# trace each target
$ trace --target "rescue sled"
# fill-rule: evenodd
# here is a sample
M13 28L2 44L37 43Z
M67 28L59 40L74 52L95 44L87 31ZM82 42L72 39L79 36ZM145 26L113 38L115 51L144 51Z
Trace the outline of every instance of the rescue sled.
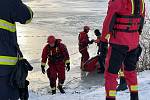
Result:
M85 62L83 66L83 71L90 72L94 71L97 67L99 65L98 62L98 56L94 56L96 57L93 57Z

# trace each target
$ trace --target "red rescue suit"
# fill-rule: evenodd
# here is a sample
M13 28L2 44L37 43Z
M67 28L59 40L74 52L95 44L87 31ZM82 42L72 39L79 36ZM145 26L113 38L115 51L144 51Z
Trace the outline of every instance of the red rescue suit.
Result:
M122 63L126 66L124 66L125 71L124 72L125 76L129 89L131 93L131 100L138 100L138 87L136 71L135 72L138 53L139 52L137 48L139 43L139 34L141 34L144 22L145 8L144 0L110 0L108 6L109 4L108 8L107 15L104 21L103 26L101 41L104 42L108 42L108 38L109 40L110 46L108 50L108 53L106 59L105 81L106 96L106 100L117 100L115 99L116 93L117 82L116 80L118 76L118 72Z
M50 81L50 84L51 88L55 88L56 86L56 81L58 76L59 81L58 79L58 83L59 85L63 85L63 84L65 80L65 64L68 60L69 62L69 56L68 51L65 45L60 42L62 41L57 39L54 47L50 47L50 46L48 43L44 48L42 54L42 63L45 64L46 64L47 59L48 59L48 63L49 67L47 70L47 74Z
M89 58L88 47L89 41L90 43L89 38L87 33L83 31L84 32L80 32L79 35L78 39L79 41L79 51L81 54L82 55L81 60L81 67L82 69L82 64L86 62Z

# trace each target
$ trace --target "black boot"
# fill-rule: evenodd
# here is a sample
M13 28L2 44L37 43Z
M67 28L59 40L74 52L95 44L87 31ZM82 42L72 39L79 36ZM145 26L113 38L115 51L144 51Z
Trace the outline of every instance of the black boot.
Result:
M64 94L65 92L62 86L63 85L59 85L58 88L61 93Z
M130 97L131 99L129 100L139 100L138 96L138 92L132 92L130 93Z
M120 83L116 90L119 91L124 91L124 90L128 89L126 81L124 77L120 77Z
M56 94L56 90L52 90L52 95Z
M52 93L52 95L56 94L56 87L51 87Z

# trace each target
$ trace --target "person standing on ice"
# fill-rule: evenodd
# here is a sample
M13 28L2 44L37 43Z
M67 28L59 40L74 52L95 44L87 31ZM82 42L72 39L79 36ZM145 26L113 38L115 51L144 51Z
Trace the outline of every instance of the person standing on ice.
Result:
M106 58L107 50L108 49L108 43L102 43L99 40L100 37L101 37L101 34L100 31L97 29L94 32L97 37L97 40L95 41L97 43L97 46L98 46L98 52L97 53L98 54L98 61L100 66L98 69L98 73L104 73L105 70L105 58ZM102 49L101 47L103 47ZM103 46L102 45L103 45Z
M80 52L82 57L81 58L81 66L80 64L81 72L81 78L84 78L86 74L84 71L83 64L89 59L88 46L88 45L93 43L95 41L93 40L90 41L88 35L89 30L90 30L89 26L84 26L83 31L79 33L78 39L79 43L78 42L79 48L79 52Z
M130 92L130 100L139 100L138 93L138 85L137 78L136 65L138 53L139 35L141 34L144 22L145 11L145 7L144 0L110 0L108 6L107 16L105 18L103 25L102 35L101 39L100 39L102 43L108 43L109 38L109 42L110 46L109 46L107 55L106 59L105 78L105 80L106 100L116 100L116 92L117 82L116 80L118 76L118 73L122 64L124 64L124 73Z
M53 36L52 35L48 37L47 43L48 43L44 48L42 54L42 58L41 65L42 73L45 74L45 66L48 58L48 62L49 68L47 70L47 75L50 81L50 86L52 90L52 95L55 94L56 94L56 81L58 77L58 89L59 89L61 93L65 93L64 88L63 90L63 85L65 81L65 67L68 72L70 69L70 63L68 51L66 47L62 42L61 44L61 39L57 39Z
M16 30L16 26L15 22L18 22L22 24L27 24L31 21L33 17L33 13L31 9L23 3L22 2L21 0L0 0L0 99L3 100L18 100L19 98L19 92L18 88L14 88L10 86L10 82L9 82L11 74L15 68L16 67L16 63L18 58L17 57L17 47L18 47Z
M97 71L98 69L98 73L104 73L105 69L105 60L107 52L108 46L108 44L106 43L102 43L102 44L101 46L101 42L99 40L101 36L101 34L99 30L100 29L96 29L94 32L97 37L97 40L94 42L96 42L98 46L98 50L97 54L99 55L98 58L98 60L100 67L98 67ZM123 70L120 70L119 73L120 83L117 88L117 91L122 91L128 89L127 86L127 85L124 75ZM105 46L102 46L103 44ZM102 47L104 48L101 48Z

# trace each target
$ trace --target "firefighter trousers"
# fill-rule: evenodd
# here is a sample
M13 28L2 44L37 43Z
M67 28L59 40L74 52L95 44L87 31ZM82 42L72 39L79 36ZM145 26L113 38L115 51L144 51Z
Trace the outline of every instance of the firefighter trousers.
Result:
M139 55L137 55L139 51L138 52L138 48L132 49L130 52L129 49L127 46L118 45L114 44L111 44L108 50L107 56L106 59L106 64L105 62L106 66L105 75L104 74L105 78L105 84L106 96L106 100L108 100L112 98L115 98L111 100L115 100L116 92L116 88L118 84L117 82L118 74L118 73L120 69L122 64L124 64L124 72L125 78L127 82L129 89L131 93L136 93L137 98L138 98L138 90L137 75L136 70L137 56ZM138 100L138 99L132 99L134 100Z

